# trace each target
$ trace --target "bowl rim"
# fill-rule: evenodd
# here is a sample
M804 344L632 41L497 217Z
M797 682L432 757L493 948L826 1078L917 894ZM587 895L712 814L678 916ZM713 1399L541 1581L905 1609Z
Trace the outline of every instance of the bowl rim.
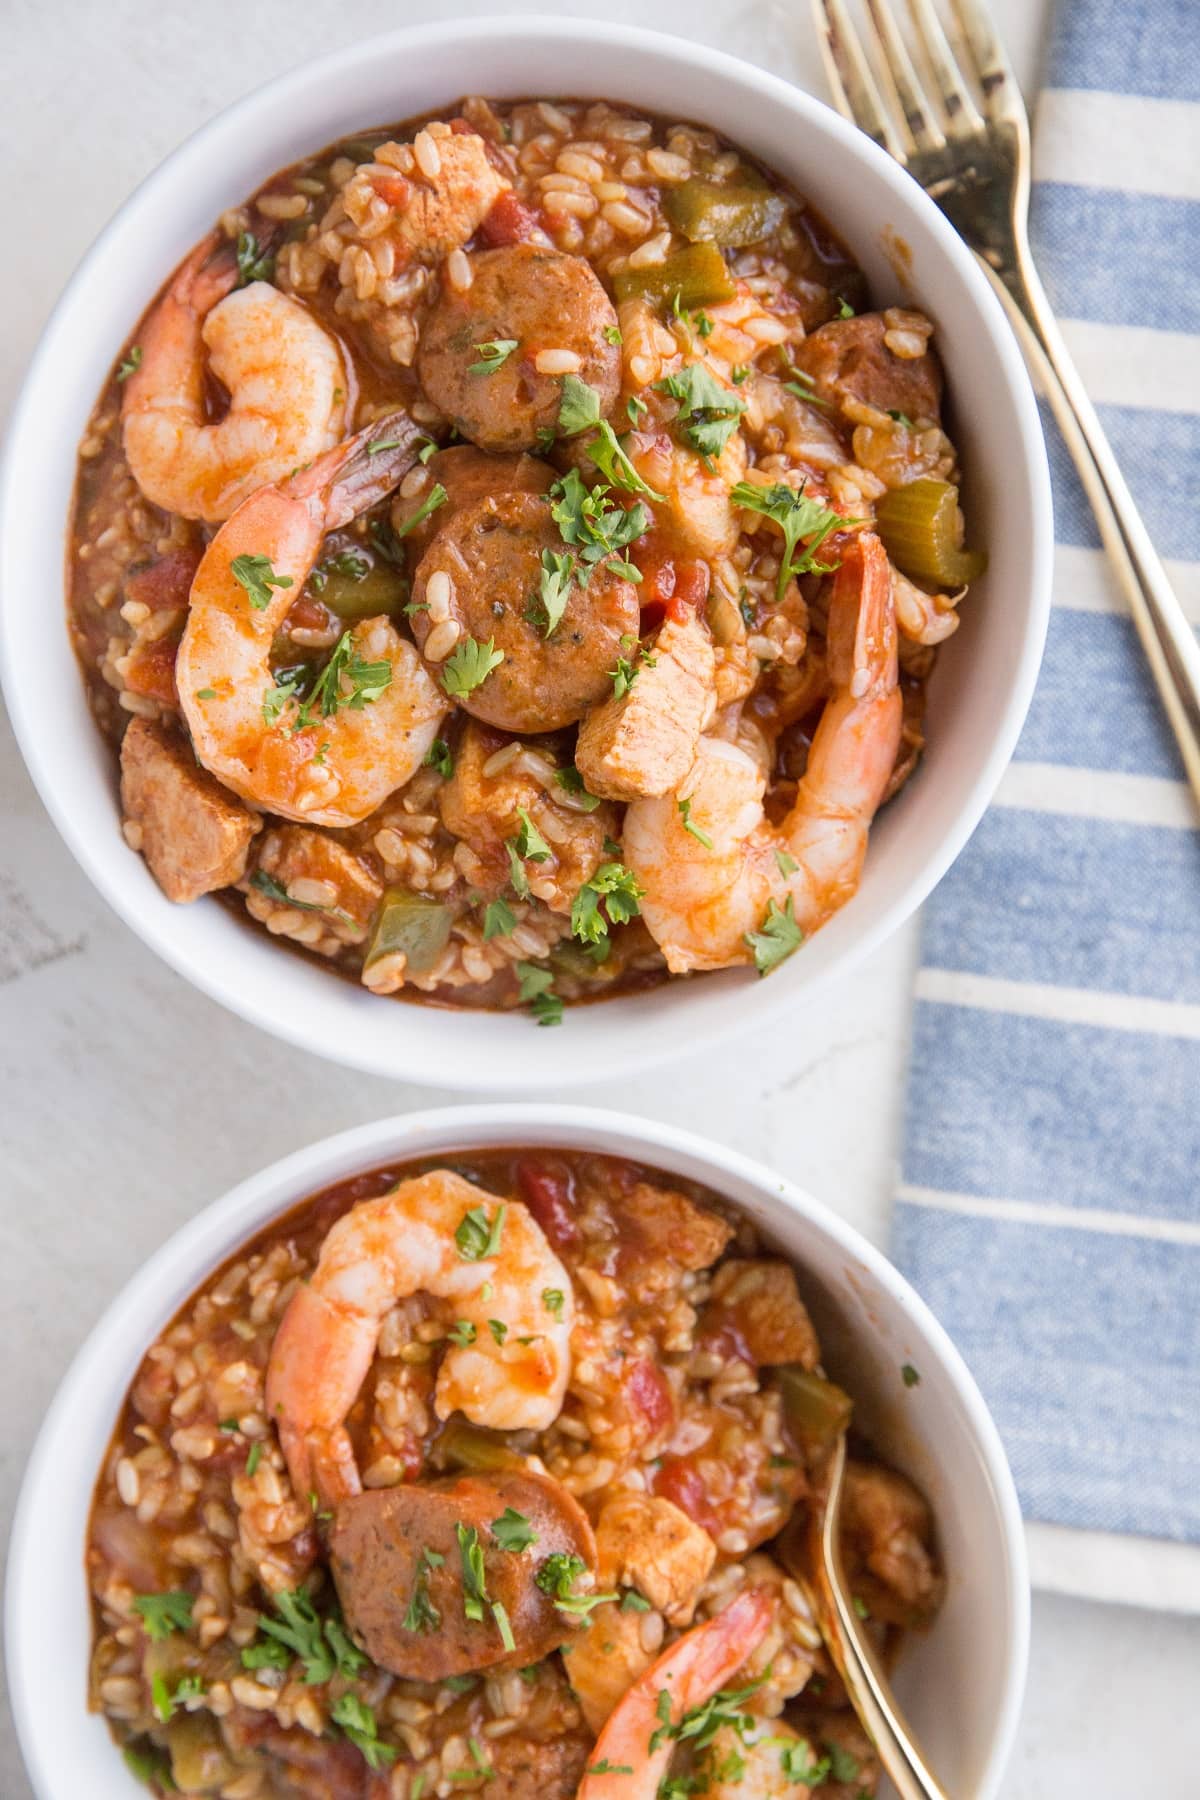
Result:
M20 673L17 644L20 570L7 559L5 521L19 509L25 423L55 379L54 357L77 297L151 199L186 182L187 171L238 137L265 105L279 106L322 79L455 40L458 21L390 30L309 59L255 87L201 124L142 179L101 230L74 271L43 328L10 417L0 460L0 679L20 751L44 806L75 860L112 910L155 954L193 986L235 1015L289 1044L371 1074L467 1091L518 1091L541 1087L551 1073L558 1086L579 1086L604 1070L579 1023L594 1008L574 1008L575 1054L565 1058L530 1034L519 1055L503 1057L503 1076L497 1078L498 1015L468 1010L477 1030L417 1045L414 1031L358 1032L339 1015L335 1031L316 1039L299 984L315 971L275 950L281 986L268 1000L240 985L240 956L206 957L175 930L172 918L130 894L108 859L111 818L100 821L74 803L70 767L56 767L53 723ZM1009 401L1021 444L1028 559L1028 601L1019 654L1011 671L1001 719L960 807L922 862L830 957L779 970L769 989L754 981L755 1003L738 1006L730 982L751 974L721 975L728 1001L680 1011L674 1026L655 1027L650 1003L660 990L614 998L630 1025L622 1060L625 1070L655 1066L771 1021L831 980L849 974L904 923L937 885L975 830L1011 758L1032 697L1049 621L1053 538L1048 463L1033 391L1012 328L984 273L939 209L887 153L805 89L724 51L665 33L606 21L517 15L472 20L472 44L517 40L575 51L596 44L685 63L697 75L737 89L749 106L757 93L791 110L850 159L871 166L903 212L917 217L957 272Z
M51 1668L34 1670L23 1651L27 1622L38 1617L45 1601L38 1542L45 1518L53 1516L43 1499L64 1461L70 1463L73 1425L83 1411L96 1409L96 1368L123 1392L154 1330L161 1330L182 1300L163 1317L164 1296L189 1293L244 1241L313 1192L347 1175L392 1160L526 1142L619 1154L613 1138L638 1159L675 1173L680 1162L699 1161L716 1189L726 1177L755 1190L768 1207L789 1213L857 1263L924 1337L963 1411L970 1443L984 1466L996 1505L1003 1551L1010 1652L995 1716L991 1752L976 1790L981 1800L995 1800L1013 1746L1028 1672L1031 1600L1026 1541L1015 1485L996 1426L966 1362L930 1308L887 1257L825 1202L755 1158L689 1130L614 1109L524 1102L466 1103L389 1116L316 1140L245 1177L174 1231L115 1294L71 1360L49 1406L24 1471L10 1537L4 1617L4 1645L18 1742L38 1800L62 1800L50 1782L45 1751L50 1734L35 1697L46 1690ZM114 1418L120 1394L103 1402ZM84 1476L90 1493L95 1472L89 1464Z

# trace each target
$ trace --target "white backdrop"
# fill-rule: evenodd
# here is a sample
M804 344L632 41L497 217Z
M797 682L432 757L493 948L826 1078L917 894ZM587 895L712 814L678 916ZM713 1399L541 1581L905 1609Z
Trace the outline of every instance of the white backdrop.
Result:
M0 1435L0 1529L6 1534L25 1458L56 1380L99 1312L143 1257L189 1215L249 1170L330 1130L454 1096L350 1074L276 1043L220 1011L159 964L95 897L45 819L0 717L0 1363L7 1375ZM4 0L0 71L0 139L6 148L8 241L20 245L0 298L0 408L7 410L43 320L81 253L133 185L194 126L280 69L342 41L423 17L414 7L377 0L214 0L171 7L145 0ZM692 1059L636 1082L616 1079L577 1097L685 1124L778 1165L881 1242L885 1239L898 1136L914 938L909 929L840 987L824 991L817 1014L738 1042L732 1068ZM1037 1597L1029 1701L1004 1800L1192 1800L1200 1764L1200 1622ZM603 14L702 38L824 92L806 0L607 0ZM1046 0L995 0L995 10L1028 94L1035 87ZM31 1800L7 1714L0 1718L0 1797ZM59 545L46 545L46 604L59 607ZM467 33L471 16L516 9L452 1ZM586 15L592 8L570 4L520 9Z

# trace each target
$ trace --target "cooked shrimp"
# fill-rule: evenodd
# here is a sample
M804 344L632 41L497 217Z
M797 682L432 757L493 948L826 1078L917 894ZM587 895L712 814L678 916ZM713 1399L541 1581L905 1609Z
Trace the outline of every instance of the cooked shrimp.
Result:
M633 802L625 815L625 861L645 890L641 911L672 972L720 968L752 961L747 935L760 931L771 908L787 912L801 932L810 933L826 921L857 890L870 826L894 767L900 739L902 706L898 685L896 632L888 560L876 535L864 532L848 549L834 582L827 638L828 669L832 692L822 714L794 804L781 824L773 827L763 816L767 760L715 735L701 738L693 767L673 795Z
M274 1339L266 1376L267 1414L276 1422L294 1489L302 1496L314 1491L326 1506L362 1490L346 1422L372 1361L382 1321L399 1300L423 1291L452 1303L459 1330L442 1358L435 1385L435 1410L442 1420L459 1409L474 1423L502 1430L546 1430L559 1414L568 1378L574 1307L571 1279L523 1203L501 1201L448 1170L440 1169L402 1182L388 1194L358 1204L330 1228L312 1279L292 1297Z
M808 1800L814 1787L822 1784L827 1769L809 1742L782 1720L755 1721L720 1727L706 1753L699 1773L705 1785L699 1790L710 1800L798 1800ZM810 1783L802 1778L807 1771L814 1777Z
M198 247L174 277L143 327L140 365L125 387L122 406L124 453L141 492L157 506L188 518L222 522L257 488L312 460L337 442L343 431L347 379L338 345L301 304L261 280L231 293L238 271L228 250L214 257L211 237ZM222 418L209 420L206 404L206 366L228 392L230 405Z
M265 810L301 822L342 828L363 819L415 773L433 740L449 703L426 671L415 648L385 616L357 622L335 652L337 677L318 704L278 685L269 660L273 639L315 562L324 536L390 492L413 461L417 429L401 414L376 422L288 480L259 488L218 531L206 550L191 587L188 617L175 667L181 700L198 760L238 795Z
M597 1738L589 1770L578 1788L577 1800L654 1800L670 1765L675 1745L669 1727L678 1727L685 1714L708 1701L723 1688L757 1646L770 1625L772 1609L770 1601L751 1589L738 1596L722 1613L685 1633L632 1684ZM669 1697L669 1722L659 1710L663 1693Z

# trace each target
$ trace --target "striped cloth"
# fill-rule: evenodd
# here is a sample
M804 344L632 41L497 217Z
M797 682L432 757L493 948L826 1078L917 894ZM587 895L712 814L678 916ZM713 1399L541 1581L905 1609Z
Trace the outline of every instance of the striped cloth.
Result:
M1063 440L1044 409L1055 495L1057 545L1054 604L1043 671L1014 763L978 832L926 908L916 994L906 1135L895 1228L896 1258L947 1325L978 1377L1008 1447L1029 1528L1035 1582L1083 1594L1200 1610L1200 829L1177 754ZM1039 266L1070 345L1189 617L1200 624L1200 0L1060 0L1036 126L1032 232Z

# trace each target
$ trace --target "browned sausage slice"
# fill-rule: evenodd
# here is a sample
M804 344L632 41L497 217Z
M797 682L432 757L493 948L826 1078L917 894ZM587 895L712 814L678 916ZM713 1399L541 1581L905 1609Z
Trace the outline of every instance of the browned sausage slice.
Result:
M446 522L455 513L493 494L512 492L546 493L557 478L557 472L547 463L523 453L516 455L491 454L472 445L457 445L437 452L427 463L427 480L416 494L398 496L391 509L392 524L419 556ZM447 500L413 528L405 529L437 485L443 486Z
M414 580L412 630L422 650L438 624L437 618L449 581L449 616L460 628L459 644L467 637L481 643L492 641L505 658L473 691L456 697L468 712L501 729L524 734L555 731L573 722L613 691L610 676L622 651L621 637L637 636L641 617L635 587L606 563L594 566L586 588L573 581L561 619L547 637L545 612L537 598L543 573L543 551L562 556L566 551L547 500L534 494L498 494L463 509L445 522L421 560ZM442 674L441 662L429 665L436 678ZM431 597L430 584L436 574L442 577Z
M555 429L561 400L563 372L540 373L536 363L543 352L564 351L578 359L578 377L597 391L604 414L615 405L621 381L616 312L587 260L527 241L471 256L472 285L464 292L445 285L423 328L418 361L418 374L427 395L476 445L489 450L532 449L541 432ZM476 366L490 359L480 347L516 344L493 369Z
M848 396L882 411L897 411L913 421L939 421L942 386L941 364L932 349L915 358L896 357L884 342L887 326L883 315L875 313L829 322L812 333L794 352L794 362L812 379L817 397L840 409Z
M547 1476L513 1469L486 1476L467 1475L453 1481L370 1490L344 1501L338 1508L330 1540L331 1567L350 1633L377 1664L401 1676L430 1681L483 1669L526 1666L549 1655L569 1638L575 1626L534 1579L550 1555L576 1557L594 1573L597 1549L586 1514L564 1487ZM473 1532L483 1558L482 1619L467 1616L472 1587L456 1527ZM523 1515L536 1540L521 1550L506 1549L493 1533L494 1523L509 1509ZM493 1608L497 1602L505 1611L515 1645L508 1651Z

